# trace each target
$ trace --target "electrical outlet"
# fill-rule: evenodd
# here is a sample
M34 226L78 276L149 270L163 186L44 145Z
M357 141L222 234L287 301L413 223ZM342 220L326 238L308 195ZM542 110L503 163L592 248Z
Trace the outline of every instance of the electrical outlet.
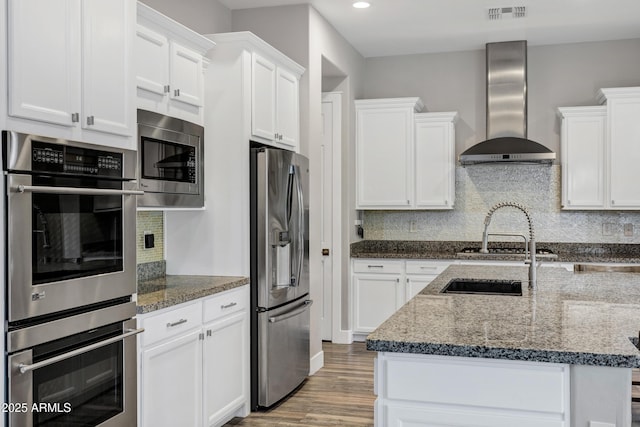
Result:
M153 233L146 233L145 231L144 238L144 248L147 249L155 248L154 235Z
M417 232L417 221L415 220L411 220L410 223L409 232L413 233Z
M603 223L603 227L602 232L603 236L612 236L614 233L615 228L615 224L613 223Z
M624 236L628 237L632 237L634 234L634 227L632 223L625 223L624 226Z

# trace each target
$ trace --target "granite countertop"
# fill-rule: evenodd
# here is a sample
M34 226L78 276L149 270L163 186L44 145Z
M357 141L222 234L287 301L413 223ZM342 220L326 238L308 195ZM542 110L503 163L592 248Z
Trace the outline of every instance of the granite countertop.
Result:
M249 278L245 277L223 276L198 276L169 275L162 277L138 282L137 309L137 314L142 314L165 308L185 302L204 297L235 288L249 283Z
M481 248L481 241L415 241L393 240L364 240L350 244L350 254L352 258L387 258L410 259L460 259L483 260L507 260L520 261L524 260L524 255L499 255L491 254L485 255L475 254L471 255L459 254L466 248ZM640 263L640 245L636 244L567 243L548 242L536 242L537 249L550 249L558 258L540 258L550 262L565 262L578 263L582 262L597 263L628 263L633 264ZM523 242L489 242L489 248L496 247L523 248Z
M441 355L621 367L640 367L640 352L631 339L636 343L640 327L640 274L626 273L574 273L561 268L547 267L538 269L538 288L535 292L527 289L527 267L508 267L455 265L449 267L423 290L367 337L367 349L375 351ZM466 278L523 280L523 296L493 295L445 294L439 293L452 278Z

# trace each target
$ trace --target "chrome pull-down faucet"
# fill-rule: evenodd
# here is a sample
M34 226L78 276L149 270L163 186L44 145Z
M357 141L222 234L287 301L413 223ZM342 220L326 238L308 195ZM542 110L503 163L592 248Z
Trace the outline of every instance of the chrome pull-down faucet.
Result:
M537 285L537 268L538 264L536 258L536 248L533 223L528 209L522 205L514 202L500 202L492 207L487 214L484 221L484 229L483 233L481 253L488 253L488 227L491 221L493 213L497 210L504 207L513 207L518 209L524 213L527 219L529 228L529 241L528 243L529 255L525 260L525 264L529 264L529 289L536 289ZM527 245L525 237L525 247Z

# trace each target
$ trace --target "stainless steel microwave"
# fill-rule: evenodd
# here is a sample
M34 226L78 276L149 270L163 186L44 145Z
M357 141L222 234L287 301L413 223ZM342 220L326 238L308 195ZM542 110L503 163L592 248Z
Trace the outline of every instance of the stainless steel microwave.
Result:
M204 206L204 128L194 123L144 110L138 110L138 177L140 188L145 194L139 197L137 204L141 207L191 207L195 208Z

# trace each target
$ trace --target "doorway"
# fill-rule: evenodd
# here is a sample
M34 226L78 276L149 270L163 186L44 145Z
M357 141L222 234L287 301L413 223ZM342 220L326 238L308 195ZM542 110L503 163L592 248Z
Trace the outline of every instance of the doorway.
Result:
M340 245L341 211L341 188L340 184L341 168L340 156L341 148L342 106L342 92L322 93L322 141L320 149L321 195L321 235L322 259L321 271L322 293L321 338L325 341L333 341L333 329L339 329L340 310L339 303L336 309L338 316L334 316L334 303L340 301L340 259L336 255L340 254L336 248Z

